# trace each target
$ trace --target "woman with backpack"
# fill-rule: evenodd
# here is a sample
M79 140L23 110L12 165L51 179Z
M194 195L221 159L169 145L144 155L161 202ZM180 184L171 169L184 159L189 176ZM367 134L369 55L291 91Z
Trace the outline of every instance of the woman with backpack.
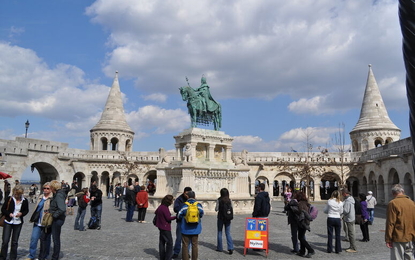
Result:
M77 193L76 194L77 199L78 203L78 209L74 225L74 230L85 231L87 230L84 226L84 220L86 213L86 209L88 204L90 200L89 193L89 189L87 188L83 188L81 192Z
M300 241L300 251L296 254L307 258L311 258L311 256L315 254L315 251L306 240L305 234L307 230L310 231L310 222L312 219L309 213L310 211L310 205L306 196L304 192L296 192L294 198L298 201L298 206L291 208L295 215L297 221L298 227L298 238ZM305 254L307 248L307 255Z
M173 253L173 240L171 232L171 221L177 218L175 216L171 216L171 211L170 213L169 207L173 202L174 200L172 195L167 195L161 200L161 205L155 210L156 218L154 225L159 228L159 254L160 260L171 260Z
M223 226L225 226L225 236L226 234L228 253L233 255L234 247L232 237L230 231L231 221L233 218L233 211L232 202L229 197L229 190L223 187L220 191L220 196L217 201L215 211L218 212L217 229L218 227L217 236L217 247L216 251L223 252L222 234Z

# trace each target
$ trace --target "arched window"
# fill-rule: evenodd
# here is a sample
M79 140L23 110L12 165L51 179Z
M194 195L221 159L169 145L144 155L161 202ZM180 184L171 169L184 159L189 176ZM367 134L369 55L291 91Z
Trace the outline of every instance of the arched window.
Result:
M111 150L114 151L118 150L118 144L119 140L116 138L112 138L111 141Z
M108 150L108 142L107 138L103 137L102 139L101 137L102 150Z
M380 139L376 139L374 143L375 145L375 147L381 147L382 145L382 140Z

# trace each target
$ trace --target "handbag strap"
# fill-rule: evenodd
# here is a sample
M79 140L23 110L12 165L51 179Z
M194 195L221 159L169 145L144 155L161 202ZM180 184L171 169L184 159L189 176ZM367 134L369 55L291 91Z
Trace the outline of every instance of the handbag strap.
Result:
M9 197L9 199L6 210L9 210L9 206L12 199L12 197Z

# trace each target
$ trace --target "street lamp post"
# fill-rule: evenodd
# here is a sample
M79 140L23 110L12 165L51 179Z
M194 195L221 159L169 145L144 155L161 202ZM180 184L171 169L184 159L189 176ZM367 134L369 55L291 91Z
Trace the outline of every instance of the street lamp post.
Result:
M25 130L26 128L25 134L25 138L27 138L27 132L30 125L29 121L27 120L25 124Z

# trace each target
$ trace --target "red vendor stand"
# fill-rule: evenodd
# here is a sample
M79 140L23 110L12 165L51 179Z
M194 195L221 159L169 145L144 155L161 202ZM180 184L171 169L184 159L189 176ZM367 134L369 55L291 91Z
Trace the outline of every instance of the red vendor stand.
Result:
M245 231L244 257L245 256L248 248L255 249L261 249L265 250L267 257L268 255L268 234L269 218L246 218Z

